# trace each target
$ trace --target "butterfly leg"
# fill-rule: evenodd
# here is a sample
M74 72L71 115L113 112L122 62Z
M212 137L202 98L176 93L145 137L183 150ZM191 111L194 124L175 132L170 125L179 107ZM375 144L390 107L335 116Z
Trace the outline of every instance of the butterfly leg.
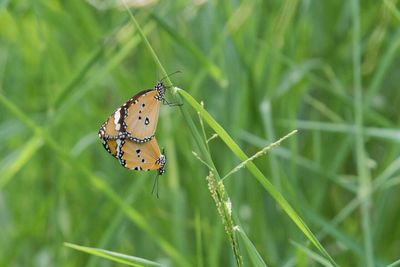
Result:
M151 192L153 195L155 191L156 195L157 199L159 199L159 189L158 182L159 174L157 174L154 181L152 189L152 192Z
M162 104L167 105L170 107L182 106L184 104L182 103L175 102L175 103L168 102L164 97L163 102L164 103Z

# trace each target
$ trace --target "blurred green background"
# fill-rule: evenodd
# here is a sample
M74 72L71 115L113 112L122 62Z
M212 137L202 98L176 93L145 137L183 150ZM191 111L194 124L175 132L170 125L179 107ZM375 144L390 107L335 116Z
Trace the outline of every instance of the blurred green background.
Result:
M385 266L400 259L400 128L399 50L400 38L400 7L397 0L333 1L302 0L230 1L128 1L134 15L167 72L182 71L171 77L175 85L186 91L204 106L249 156L296 128L299 132L254 162L296 210L337 263L344 266ZM155 172L144 173L126 170L104 150L97 136L98 128L115 109L138 91L152 87L163 75L139 35L126 10L111 1L2 0L0 7L0 266L119 266L123 265L64 247L64 242L110 250L147 259L171 266L236 266L232 251L219 215L207 187L207 168L191 153L199 151L178 107L162 106L156 135L160 146L165 148L168 161L165 175L160 178L160 200L150 194ZM231 200L234 216L268 266L319 266L317 252L295 225L244 167L224 181ZM219 172L224 175L240 162L218 137L209 142L212 157ZM195 111L184 101L184 105L199 129L201 124ZM244 266L253 266L240 240ZM207 138L215 133L205 124ZM166 99L174 100L170 92Z

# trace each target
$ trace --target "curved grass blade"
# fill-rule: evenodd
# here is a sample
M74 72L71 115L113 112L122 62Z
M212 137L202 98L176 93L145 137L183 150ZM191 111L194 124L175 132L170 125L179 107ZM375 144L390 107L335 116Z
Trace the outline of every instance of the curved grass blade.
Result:
M292 241L291 240L292 245L293 245L300 250L310 258L324 266L331 266L330 262L325 259L319 255L318 255L306 247L296 242Z
M400 259L397 260L386 267L391 267L400 266Z
M23 166L31 160L31 159L42 146L43 146L44 142L41 136L37 135L34 135L23 147L13 159L11 164L9 164L3 168L0 168L0 172L2 175L0 178L0 191L8 183Z
M244 244L244 246L253 265L254 266L260 266L258 267L264 266L266 267L267 266L260 254L258 252L254 245L245 233L240 227L236 227L238 228L235 228L236 232L240 235L237 236L240 236Z
M95 248L82 246L69 243L64 243L64 245L68 247L76 250L108 259L115 262L125 264L131 266L150 266L163 267L166 265L162 265L156 262L141 258L127 255L110 251L102 249Z

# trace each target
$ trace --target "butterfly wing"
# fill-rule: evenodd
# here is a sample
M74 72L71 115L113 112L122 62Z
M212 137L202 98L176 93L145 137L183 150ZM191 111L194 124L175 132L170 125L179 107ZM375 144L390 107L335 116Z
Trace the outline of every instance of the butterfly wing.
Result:
M128 135L128 138L136 142L140 142L142 141L147 142L154 135L157 125L161 101L156 98L157 94L157 90L151 90L145 92L139 97L131 101L127 102L126 112L126 117L124 122L126 126L126 131Z
M98 134L100 138L105 139L103 138L108 139L112 138L113 139L117 138L120 131L122 130L123 120L121 116L123 112L121 108L119 108L110 116L108 118L102 125L99 130Z
M129 169L138 170L163 170L165 162L159 159L164 159L164 157L161 153L155 138L152 138L149 142L143 143L139 143L133 142L127 139L122 142L120 150L121 151L119 160L120 160L121 165Z
M101 139L102 141L103 147L113 156L117 158L117 141L112 139Z
M118 139L121 134L125 134L132 141L141 143L149 141L154 135L157 125L161 99L157 98L158 94L156 89L148 89L140 92L131 98L115 111L100 128L99 133L99 137L103 139Z

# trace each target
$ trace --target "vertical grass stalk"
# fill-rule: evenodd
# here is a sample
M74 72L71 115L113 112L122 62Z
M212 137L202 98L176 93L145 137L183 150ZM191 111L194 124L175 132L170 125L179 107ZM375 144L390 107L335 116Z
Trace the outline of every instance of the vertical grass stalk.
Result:
M235 226L232 217L232 209L230 200L226 193L224 185L222 181L218 181L214 176L211 170L206 178L208 183L208 188L215 203L219 214L220 214L226 232L229 238L234 254L236 262L239 267L243 266L243 261L239 249L239 245L235 233Z
M370 267L374 266L374 260L372 239L371 232L370 217L371 197L370 199L371 184L369 171L367 168L367 164L366 153L364 145L363 118L363 103L362 92L361 69L361 49L360 44L361 40L359 10L359 0L353 0L352 3L353 31L353 64L354 86L354 108L356 132L355 137L357 168L359 186L358 197L362 200L361 207L362 230L364 239L364 249L366 266Z

